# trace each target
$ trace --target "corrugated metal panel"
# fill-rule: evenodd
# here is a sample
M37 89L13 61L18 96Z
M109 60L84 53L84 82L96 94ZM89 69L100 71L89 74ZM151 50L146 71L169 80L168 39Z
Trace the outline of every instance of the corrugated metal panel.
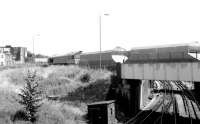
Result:
M94 53L96 54L92 53L91 54L87 53L89 54L81 54L80 57L80 65L84 65L95 66L99 66L100 60L100 53ZM122 54L125 52L123 51L116 51L118 52L114 51L110 51L112 52L102 52L101 55L101 60L102 66L112 66L116 64L112 58L112 55L117 55L121 53Z
M188 45L185 45L181 46L168 46L164 47L166 46L160 47L154 47L150 48L152 47L148 48L149 47L143 48L138 48L140 49L136 48L134 50L134 48L130 51L133 53L139 53L143 54L148 53L159 53L174 52L188 52L188 49L193 49L193 47L191 46L189 47ZM197 47L194 48L197 49L197 48L200 49Z
M128 61L127 59L126 63L150 62L179 62L196 61L196 59L187 54L190 52L200 52L200 47L198 46L194 46L184 45L182 46L172 46L168 47L148 48L134 49L126 53L128 57Z

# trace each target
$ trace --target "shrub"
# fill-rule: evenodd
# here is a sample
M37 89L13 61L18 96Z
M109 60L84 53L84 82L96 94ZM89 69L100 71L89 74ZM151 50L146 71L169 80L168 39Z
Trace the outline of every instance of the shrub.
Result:
M36 114L38 110L38 109L41 105L41 103L40 103L42 99L41 98L41 93L38 89L38 82L36 74L36 70L35 72L32 72L28 71L27 76L25 79L26 83L25 87L22 90L21 88L21 93L19 93L20 98L21 98L18 102L24 106L26 115L28 120L29 121L33 123L34 122L37 120L37 116Z
M91 77L89 77L91 76L87 73L84 74L80 76L80 81L84 83L89 82Z

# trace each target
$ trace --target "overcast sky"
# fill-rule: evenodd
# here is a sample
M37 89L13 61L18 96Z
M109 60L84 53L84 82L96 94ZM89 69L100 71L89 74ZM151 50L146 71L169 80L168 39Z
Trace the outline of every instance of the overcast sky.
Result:
M32 36L35 40L35 52L47 55L61 54L65 54L69 52L81 50L86 52L99 50L99 15L102 15L102 50L112 49L118 45L127 49L134 47L154 45L183 43L195 41L200 41L200 0L0 0L0 44L3 45L9 44L15 46L26 46L32 52ZM103 16L105 13L109 13L109 16Z

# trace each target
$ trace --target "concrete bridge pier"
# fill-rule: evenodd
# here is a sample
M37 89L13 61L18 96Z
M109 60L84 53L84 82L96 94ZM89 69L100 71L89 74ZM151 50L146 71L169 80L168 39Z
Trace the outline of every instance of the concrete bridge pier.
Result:
M122 94L123 92L124 96L125 94L128 100L127 109L125 110L129 110L127 112L129 117L130 116L131 117L135 115L139 112L140 108L140 93L142 80L132 79L124 79L123 81L122 79L123 89Z

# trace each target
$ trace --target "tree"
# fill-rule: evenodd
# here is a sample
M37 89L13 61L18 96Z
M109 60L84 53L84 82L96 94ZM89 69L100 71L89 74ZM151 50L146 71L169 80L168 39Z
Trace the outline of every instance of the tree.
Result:
M37 112L39 108L42 104L42 100L41 93L38 88L39 88L37 75L36 76L36 71L32 72L28 71L27 75L25 79L25 83L26 83L24 87L19 94L20 98L21 98L18 102L22 105L24 106L24 111L25 109L26 116L28 120L29 121L33 123L37 120Z

